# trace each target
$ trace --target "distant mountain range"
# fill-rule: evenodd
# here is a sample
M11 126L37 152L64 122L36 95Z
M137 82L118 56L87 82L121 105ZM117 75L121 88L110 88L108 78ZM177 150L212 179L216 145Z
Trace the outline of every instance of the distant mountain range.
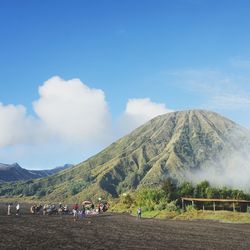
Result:
M73 167L44 178L36 180L32 182L29 181L18 184L4 184L0 185L0 195L34 195L38 197L45 197L51 200L69 200L74 201L78 199L92 198L109 196L116 197L125 192L138 189L143 186L161 185L166 178L170 177L176 180L180 183L187 180L187 175L196 171L204 169L208 170L212 166L220 167L220 159L237 151L242 151L243 155L249 154L248 150L250 143L250 131L238 125L234 122L213 112L202 110L189 110L187 111L174 112L159 116L153 119L122 138L113 143L108 147L99 153L83 162ZM31 175L35 173L31 171Z
M0 183L3 182L23 181L26 180L35 179L45 177L54 174L67 168L69 168L73 166L74 165L68 164L64 164L66 165L47 170L29 170L22 168L18 163L10 164L12 165L0 163Z

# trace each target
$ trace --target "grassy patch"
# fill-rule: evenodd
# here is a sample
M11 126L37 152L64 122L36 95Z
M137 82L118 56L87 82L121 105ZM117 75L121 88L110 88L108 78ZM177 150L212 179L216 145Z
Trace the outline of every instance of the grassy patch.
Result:
M213 220L222 222L235 223L250 223L250 213L231 212L229 211L212 211L192 210L194 211L190 211L182 213L176 216L174 219L187 220Z
M0 202L4 203L13 202L11 203L15 202L28 203L35 203L33 202L41 203L42 201L37 198L33 197L34 196L28 197L24 197L12 196L10 197L0 197Z
M218 221L226 223L250 223L250 213L245 213L226 211L205 211L193 209L190 209L186 212L172 211L164 210L142 211L142 217L145 218L169 219L182 220L211 220ZM126 205L119 203L114 203L112 207L112 211L121 213L125 212L129 213L134 216L137 216L137 207L133 206L129 208L126 207Z

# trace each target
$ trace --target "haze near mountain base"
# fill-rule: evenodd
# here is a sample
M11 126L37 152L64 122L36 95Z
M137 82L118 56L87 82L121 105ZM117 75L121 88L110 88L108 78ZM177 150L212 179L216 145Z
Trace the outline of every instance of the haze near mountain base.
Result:
M250 186L248 180L250 171L248 154L250 147L250 132L233 122L213 112L201 110L190 110L188 111L174 112L158 116L112 144L103 151L72 168L63 171L49 177L37 180L32 184L22 184L17 187L19 191L30 189L34 190L28 195L35 195L39 192L51 199L75 199L85 197L103 196L111 195L115 197L125 192L137 189L144 185L149 186L161 185L165 179L169 177L176 179L179 183L187 181L197 182L207 180L214 186L226 186L243 189L249 192ZM12 190L8 185L7 191Z
M170 176L180 182L186 181L199 182L203 180L207 180L216 186L227 186L235 188L240 188L249 191L250 189L248 178L250 171L248 154L250 147L250 132L233 122L215 113L203 110L189 110L191 111L174 112L159 116L137 129L133 132L119 140L105 150L88 161L79 165L83 167L87 162L92 165L96 165L95 171L96 177L100 178L100 186L112 194L118 195L120 193L129 189L134 189L143 185L159 184L165 179Z

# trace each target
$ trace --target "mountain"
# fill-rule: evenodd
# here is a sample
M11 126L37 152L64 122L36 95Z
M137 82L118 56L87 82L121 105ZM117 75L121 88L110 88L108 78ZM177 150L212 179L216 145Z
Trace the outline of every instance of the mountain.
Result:
M70 164L64 164L66 165L62 166L47 170L29 170L22 168L18 163L10 164L12 165L0 163L0 183L3 182L17 181L34 179L39 178L45 177L56 173L65 169L74 166Z
M220 160L238 150L243 149L242 153L249 153L244 149L249 148L250 142L250 132L232 121L223 117L216 113L203 110L191 110L168 113L157 117L136 129L131 133L118 140L96 155L73 167L57 173L51 176L18 185L9 185L0 187L0 195L10 194L15 195L19 194L45 196L49 199L56 200L72 200L102 196L111 196L116 197L122 193L130 190L134 190L144 185L160 185L167 177L171 177L175 179L179 182L185 181L189 173L193 173L198 170L207 169L212 165L216 165L219 169Z

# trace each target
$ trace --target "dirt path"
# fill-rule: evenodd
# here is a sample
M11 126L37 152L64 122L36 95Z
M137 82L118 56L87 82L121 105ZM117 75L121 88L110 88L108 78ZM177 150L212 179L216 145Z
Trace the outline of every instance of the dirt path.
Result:
M5 210L0 210L0 249L102 249L204 249L250 249L250 224L228 224L206 221L184 221L162 220L145 219L139 220L128 215L108 214L84 219L74 222L71 216L44 216L40 215L34 216L27 214L23 214L20 216L13 215L9 217L5 214Z

